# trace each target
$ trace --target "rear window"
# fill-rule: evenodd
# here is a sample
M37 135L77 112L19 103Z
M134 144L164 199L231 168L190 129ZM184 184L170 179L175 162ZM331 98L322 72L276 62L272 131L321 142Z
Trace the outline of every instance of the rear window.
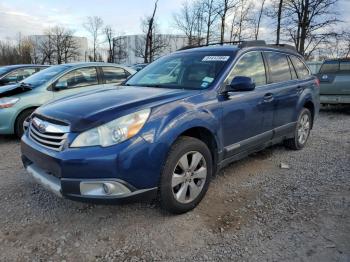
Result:
M320 73L334 73L339 71L339 61L325 61L322 65L320 69Z
M340 71L350 71L350 61L341 61L340 64Z
M299 79L304 79L308 77L309 77L310 73L308 69L305 64L301 61L301 59L295 56L290 56L291 59L295 69L296 69L298 76Z
M266 57L268 61L270 67L271 77L271 82L274 83L286 81L291 80L291 74L288 62L287 57L285 54L274 52L266 52Z

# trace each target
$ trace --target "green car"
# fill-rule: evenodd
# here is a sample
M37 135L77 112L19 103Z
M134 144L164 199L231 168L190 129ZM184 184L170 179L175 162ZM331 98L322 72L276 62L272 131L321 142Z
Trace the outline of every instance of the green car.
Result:
M325 60L321 67L319 72L317 76L320 82L320 100L321 104L350 104L350 59L334 59L330 60Z
M21 138L25 125L26 118L38 107L52 100L87 91L96 90L109 86L119 84L126 80L129 76L137 72L130 68L115 64L99 63L75 63L71 64L65 64L53 66L43 70L36 74L29 77L17 84L4 86L0 87L0 134L15 134Z

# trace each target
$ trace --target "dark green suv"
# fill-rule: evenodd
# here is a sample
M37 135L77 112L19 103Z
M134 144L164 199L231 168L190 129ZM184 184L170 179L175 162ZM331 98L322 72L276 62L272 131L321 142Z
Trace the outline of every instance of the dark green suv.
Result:
M325 60L321 67L319 72L317 75L320 81L320 102L323 104L350 104L350 59L334 59L330 60Z

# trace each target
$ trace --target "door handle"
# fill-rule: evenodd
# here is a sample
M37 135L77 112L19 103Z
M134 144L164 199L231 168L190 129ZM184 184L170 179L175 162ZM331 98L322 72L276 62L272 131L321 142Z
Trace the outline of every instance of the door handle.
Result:
M299 85L296 89L298 94L300 94L304 91L304 87L300 86Z
M273 101L274 98L272 93L268 93L266 94L265 94L263 99L265 103L266 102L269 102Z

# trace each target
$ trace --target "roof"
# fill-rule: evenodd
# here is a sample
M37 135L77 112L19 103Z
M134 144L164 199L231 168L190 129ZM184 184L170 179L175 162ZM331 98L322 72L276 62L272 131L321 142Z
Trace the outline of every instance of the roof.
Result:
M113 66L122 68L128 71L130 72L128 73L133 73L136 71L130 67L124 65L112 63L98 62L76 62L74 63L70 63L54 65L52 66L64 66L68 68L76 68L92 66Z
M2 66L0 67L5 67L11 69L21 68L30 67L49 67L49 65L33 64L17 64L15 65L10 65Z
M125 66L118 64L113 63L97 62L74 62L76 63L72 63L60 64L62 65L72 67L89 66L114 66L125 67Z

